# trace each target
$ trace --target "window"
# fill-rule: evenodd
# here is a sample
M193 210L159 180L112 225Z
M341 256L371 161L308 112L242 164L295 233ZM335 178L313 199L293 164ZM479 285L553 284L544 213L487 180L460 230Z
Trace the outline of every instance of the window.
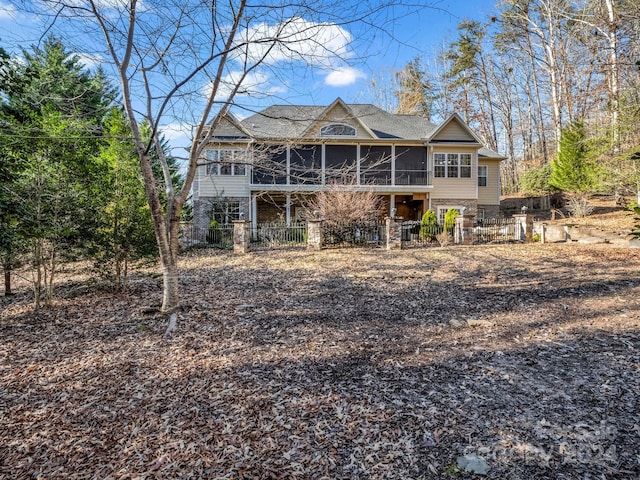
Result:
M471 154L460 154L459 158L460 170L460 178L471 178Z
M487 186L487 180L488 170L487 166L481 166L483 165L479 166L478 167L478 186L485 187Z
M434 156L434 176L440 178L446 178L446 154L436 153Z
M355 136L356 132L355 128L351 126L343 124L329 124L321 127L320 132L321 136Z
M437 213L438 221L440 225L444 225L445 221L445 218L447 211L454 209L458 211L458 212L462 212L464 207L460 206L440 206L442 207L437 207Z
M211 175L232 176L230 175L242 176L246 175L247 154L246 150L220 149L205 149L206 169L206 174Z
M450 153L446 154L442 153L434 153L434 176L437 178L471 178L471 172L472 156L468 153Z
M227 202L224 201L220 202L213 202L210 206L210 219L215 221L219 224L230 224L234 220L239 220L240 216L240 202Z

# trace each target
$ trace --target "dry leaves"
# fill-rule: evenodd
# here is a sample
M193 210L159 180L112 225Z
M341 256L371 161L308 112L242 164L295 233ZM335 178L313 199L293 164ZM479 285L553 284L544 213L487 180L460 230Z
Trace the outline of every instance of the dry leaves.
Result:
M639 252L583 246L535 245L444 248L398 252L359 250L311 252L257 252L239 258L227 253L203 252L185 257L182 262L184 299L176 336L167 342L162 340L166 320L147 307L159 304L161 294L155 271L138 271L127 294L115 295L88 284L78 273L68 271L54 307L35 316L28 308L29 296L23 285L13 303L2 305L0 327L0 478L209 478L364 479L473 478L458 467L457 458L482 458L490 467L485 478L640 478L640 297Z

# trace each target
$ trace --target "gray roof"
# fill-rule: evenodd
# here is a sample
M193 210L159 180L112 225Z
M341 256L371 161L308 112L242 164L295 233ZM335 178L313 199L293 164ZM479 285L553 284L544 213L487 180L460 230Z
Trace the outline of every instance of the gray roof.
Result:
M297 138L301 136L316 122L323 119L328 107L323 106L274 105L241 121L242 126L253 136L257 138ZM355 118L375 134L379 138L389 138L419 140L428 138L431 133L436 130L437 126L423 118L412 115L391 114L373 105L367 104L345 104Z
M504 156L488 148L483 146L478 151L478 156L481 157L492 159L496 159L503 160L507 158Z

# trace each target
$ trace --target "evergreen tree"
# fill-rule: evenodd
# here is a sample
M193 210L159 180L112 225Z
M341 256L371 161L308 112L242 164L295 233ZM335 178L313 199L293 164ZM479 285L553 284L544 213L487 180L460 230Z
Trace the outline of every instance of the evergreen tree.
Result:
M455 209L450 209L446 212L444 220L444 225L443 227L446 232L452 233L455 227L456 223L456 219L460 214L460 210L453 208Z
M541 166L528 169L520 178L520 190L527 195L547 195L556 189L550 185L550 180L552 171L552 167L551 163L546 163Z
M113 90L105 80L102 72L92 73L85 70L78 57L67 51L59 40L48 38L42 47L23 52L24 62L3 62L2 89L2 118L5 141L0 145L3 156L21 160L9 166L11 181L4 185L2 197L11 216L3 214L5 233L11 230L11 235L4 235L5 242L4 252L15 252L15 242L18 238L25 242L33 270L35 306L39 308L42 297L47 301L51 299L56 270L63 254L69 254L96 231L95 212L98 206L96 193L105 179L105 171L95 159L102 141L102 125L106 106L113 101Z
M420 238L424 240L430 241L434 241L440 231L438 220L436 213L431 210L427 210L423 215L421 221L420 234Z
M105 132L108 138L98 158L104 164L108 180L102 183L103 188L99 195L100 206L97 212L97 227L91 243L90 252L98 271L110 279L118 291L126 286L128 270L131 260L157 255L157 249L152 220L145 196L143 183L138 165L138 158L126 118L120 109L112 108L105 121Z
M428 79L422 66L420 57L416 57L408 63L402 71L396 73L396 79L399 85L399 89L395 93L398 102L397 107L397 113L404 114L413 114L418 115L430 120L432 113L434 99L432 86Z
M596 166L588 158L588 150L584 125L582 122L574 122L563 129L560 144L560 148L556 158L552 163L552 169L549 181L551 186L570 194L583 194L592 193L597 187L597 177Z

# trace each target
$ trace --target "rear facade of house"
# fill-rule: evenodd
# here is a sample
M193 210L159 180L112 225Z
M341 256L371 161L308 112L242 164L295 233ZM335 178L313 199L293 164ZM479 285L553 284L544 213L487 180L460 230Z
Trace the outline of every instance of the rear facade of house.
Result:
M433 210L441 221L448 209L455 208L480 218L498 216L500 196L499 169L502 156L486 148L460 117L454 114L440 125L435 125L418 116L391 114L369 104L347 104L338 99L329 106L272 106L243 120L227 114L216 119L213 134L205 149L193 184L194 224L206 228L213 219L222 225L240 218L252 220L253 224L272 222L290 223L304 220L308 215L304 205L317 192L331 187L359 191L372 190L382 197L387 210L407 220L419 220L426 210Z

